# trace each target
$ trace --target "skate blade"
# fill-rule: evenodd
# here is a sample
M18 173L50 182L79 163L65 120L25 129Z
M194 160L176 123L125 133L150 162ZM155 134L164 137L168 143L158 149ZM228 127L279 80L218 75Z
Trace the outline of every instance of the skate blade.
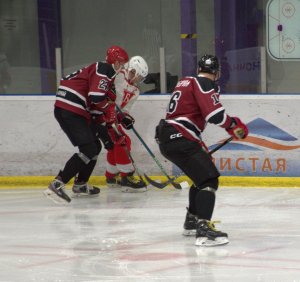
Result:
M46 197L56 204L63 205L61 204L66 205L69 203L69 202L60 197L55 193L48 188L49 189L44 190L43 193Z
M229 241L227 237L217 237L215 240L211 240L206 237L200 237L196 239L195 245L198 246L211 247L220 245L224 245L229 243Z
M139 188L126 187L122 187L121 191L125 193L140 193L145 192L147 191L147 187Z
M182 234L184 236L195 236L196 234L196 229L191 230L187 230L185 228Z

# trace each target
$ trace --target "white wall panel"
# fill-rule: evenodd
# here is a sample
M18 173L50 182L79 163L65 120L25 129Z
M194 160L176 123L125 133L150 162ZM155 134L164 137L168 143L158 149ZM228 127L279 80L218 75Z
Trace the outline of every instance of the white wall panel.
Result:
M233 142L214 155L217 165L223 165L222 175L229 175L300 176L300 130L299 126L300 122L300 96L271 96L233 95L223 97L222 101L229 114L238 116L245 122L250 124L250 139L243 142ZM0 110L1 115L0 124L1 131L0 140L0 175L55 175L71 155L76 151L69 142L67 138L60 128L53 115L54 97L43 97L39 96L33 97L14 97L1 97ZM142 96L135 105L132 113L136 120L136 129L163 165L171 172L172 166L160 154L154 139L155 126L164 115L166 106L168 102L168 95L159 95L155 96ZM133 156L137 164L141 169L149 174L161 175L160 171L156 164L134 134L130 131L133 143ZM203 137L208 146L214 145L219 141L228 137L227 133L221 128L209 125ZM99 163L95 171L96 175L103 175L105 163L105 150L103 150L99 158ZM285 171L276 171L278 159L285 159Z

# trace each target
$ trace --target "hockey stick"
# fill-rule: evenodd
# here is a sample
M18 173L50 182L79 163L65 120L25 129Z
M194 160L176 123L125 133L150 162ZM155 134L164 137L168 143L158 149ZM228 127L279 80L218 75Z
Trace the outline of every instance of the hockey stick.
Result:
M152 185L158 188L162 189L164 188L171 183L170 180L162 183L156 182L151 179L144 173L144 175L147 181ZM208 154L211 155L227 144L233 140L233 136L231 136L223 142L210 151L209 152ZM184 175L184 173L181 173L177 175L172 179L173 181L179 177Z
M220 149L227 144L232 141L234 137L232 136L230 137L223 142L218 145L213 149L210 151L209 150L209 155L211 155Z
M131 154L126 146L126 144L124 147L125 151L133 166L138 176L142 182L146 184L141 175ZM115 132L118 136L122 136L122 135L119 131L116 125L114 124L112 124L112 126ZM152 182L153 180L149 178Z
M176 183L173 178L170 177L164 168L151 150L147 145L139 134L135 129L133 126L131 129L140 141L157 165L163 173L168 179L169 183L173 185L175 189L182 189L180 183ZM120 106L116 105L117 110L119 111L123 118L125 115L119 107ZM150 179L149 177L144 174L146 179ZM152 179L151 181L153 181ZM158 186L157 188L159 188Z

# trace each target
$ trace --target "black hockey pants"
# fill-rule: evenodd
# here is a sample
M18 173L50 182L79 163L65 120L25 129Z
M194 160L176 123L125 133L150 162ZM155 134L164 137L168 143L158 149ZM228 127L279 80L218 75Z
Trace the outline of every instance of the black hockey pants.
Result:
M180 135L176 139L176 137L179 132L171 125L167 123L162 119L156 129L156 138L159 144L160 150L163 156L179 167L194 183L198 187L200 187L211 179L217 179L220 175L210 156L204 151L199 143L190 140L185 138Z

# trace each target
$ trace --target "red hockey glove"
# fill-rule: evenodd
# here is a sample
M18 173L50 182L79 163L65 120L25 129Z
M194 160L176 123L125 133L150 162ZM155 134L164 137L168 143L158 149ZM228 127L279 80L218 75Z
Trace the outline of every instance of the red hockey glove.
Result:
M132 116L127 113L119 113L118 115L118 119L119 119L123 127L128 130L133 128L133 123L134 125L135 120Z
M248 134L248 130L247 126L243 123L242 122L238 117L231 117L232 121L231 125L228 129L227 127L226 130L230 135L234 137L234 139L242 139L246 138Z
M108 127L108 132L110 136L113 143L117 145L126 145L126 139L125 135L119 134L111 127Z
M109 103L103 110L104 115L104 119L107 124L111 124L115 123L117 118L116 115L115 103Z

